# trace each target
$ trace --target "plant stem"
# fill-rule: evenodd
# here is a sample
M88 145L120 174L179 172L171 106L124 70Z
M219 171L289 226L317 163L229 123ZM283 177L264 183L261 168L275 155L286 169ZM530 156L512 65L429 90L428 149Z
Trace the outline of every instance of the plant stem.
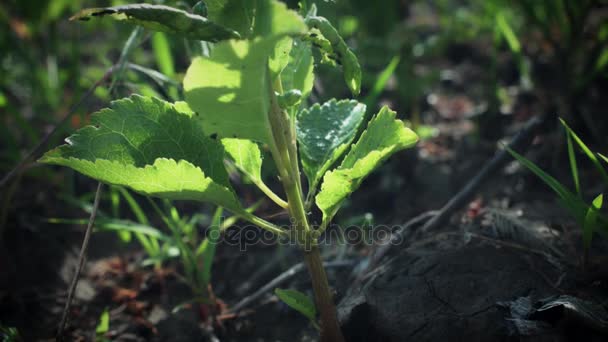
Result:
M287 209L288 207L288 203L281 198L270 189L264 182L260 181L254 181L255 185L270 199L276 204L282 208Z
M284 236L288 233L276 225L269 222L261 218L250 213L247 212L243 214L240 213L236 215L258 226L259 227L274 233L280 236Z
M305 262L312 280L315 302L319 312L321 320L321 341L344 341L337 317L336 308L333 301L333 296L330 289L318 246L315 243L310 251L304 250Z
M336 310L316 240L318 235L309 226L304 205L299 169L295 131L295 121L286 114L279 106L273 89L270 87L271 108L269 114L275 146L271 151L278 169L282 170L281 179L287 198L289 212L297 244L304 250L305 259L312 283L316 305L320 314L321 322L321 341L340 342L344 341L337 319ZM280 90L280 79L276 79L274 86Z

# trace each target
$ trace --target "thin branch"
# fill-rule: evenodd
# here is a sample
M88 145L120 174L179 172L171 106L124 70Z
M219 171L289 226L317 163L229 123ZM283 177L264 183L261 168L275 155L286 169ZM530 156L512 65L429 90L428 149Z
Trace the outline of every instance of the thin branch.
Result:
M76 288L77 288L78 281L84 265L86 257L86 253L88 246L99 204L102 187L102 183L99 181L97 188L93 206L85 233L78 259L78 265L69 288L68 296L58 328L56 337L58 341L62 340L69 313L70 308Z

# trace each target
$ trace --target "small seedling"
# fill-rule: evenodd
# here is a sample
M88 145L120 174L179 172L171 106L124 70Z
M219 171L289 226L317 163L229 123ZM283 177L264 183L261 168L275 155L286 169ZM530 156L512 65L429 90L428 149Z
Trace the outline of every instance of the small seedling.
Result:
M104 336L107 334L110 328L110 315L108 309L104 309L100 316L99 321L96 327L95 334L95 341L98 342L106 342L110 340Z
M316 309L320 316L321 341L343 341L337 320L335 307L319 251L318 240L347 197L358 188L366 177L392 154L414 145L419 137L396 118L396 113L384 106L367 124L367 128L357 139L356 134L363 120L366 106L354 100L334 100L304 108L314 80L313 48L343 67L345 83L354 96L360 92L361 71L356 57L328 20L316 15L314 8L301 15L275 0L227 0L207 2L207 17L160 5L134 5L84 10L73 18L85 20L104 16L190 39L215 42L209 57L198 57L193 60L184 78L185 102L170 103L154 98L135 95L116 101L91 117L93 126L84 127L67 139L67 144L45 153L40 162L66 166L102 182L126 187L145 195L174 200L191 200L215 203L242 219L280 236L293 238L302 251L311 277ZM265 194L280 207L287 209L293 224L288 229L267 221L244 208L229 182L223 159L229 159ZM261 147L270 152L283 187L285 199L268 188L261 178ZM305 209L314 203L322 213L320 225L313 227ZM300 162L308 181L307 197L301 180Z

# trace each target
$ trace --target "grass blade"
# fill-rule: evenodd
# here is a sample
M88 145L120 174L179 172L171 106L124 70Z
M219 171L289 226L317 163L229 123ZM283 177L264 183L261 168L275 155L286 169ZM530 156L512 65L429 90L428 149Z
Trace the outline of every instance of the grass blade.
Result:
M603 202L603 194L600 194L593 200L592 205L588 209L585 216L583 228L583 242L585 250L589 250L592 240L593 234L596 229L599 210L601 209Z
M567 146L568 154L570 165L572 176L574 182L575 188L577 195L581 196L580 187L580 183L577 163L571 136L569 133L566 133L567 141Z
M587 156L593 163L601 174L603 179L606 184L608 184L608 175L596 156L578 136L566 123L563 119L560 118L561 123L567 131L567 132L573 139L577 143L579 147Z

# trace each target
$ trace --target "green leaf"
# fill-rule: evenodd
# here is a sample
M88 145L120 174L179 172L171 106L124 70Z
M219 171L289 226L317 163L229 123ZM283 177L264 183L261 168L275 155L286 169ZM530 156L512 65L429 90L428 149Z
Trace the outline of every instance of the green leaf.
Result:
M297 136L303 169L309 180L310 188L315 188L318 182L323 175L343 154L351 144L365 115L366 106L354 100L347 100L337 101L333 99L321 105L316 104L309 108L301 111L297 115Z
M326 225L335 214L344 200L359 187L363 180L385 160L394 153L412 146L418 141L418 137L413 131L406 127L402 121L395 119L396 113L385 106L380 111L369 123L367 129L362 134L357 142L348 153L339 167L325 174L320 192L316 197L316 203L323 213L323 221Z
M377 77L372 88L366 96L363 102L371 108L375 107L375 103L380 95L385 89L388 82L393 74L395 73L396 69L400 62L401 56L396 54L391 60L387 66L380 73Z
M171 104L155 98L147 98L135 95L129 98L112 102L111 108L101 110L92 117L93 126L84 127L66 140L68 143L46 153L39 161L46 163L66 166L102 182L129 187L135 191L146 195L178 200L195 200L215 203L236 212L242 212L242 208L229 184L228 177L223 165L224 151L221 143L204 136L201 122L193 112L189 111L184 103Z
M311 49L310 44L304 41L298 39L294 39L292 48L290 52L288 63L281 73L281 80L283 88L287 91L294 89L299 90L302 94L302 99L305 99L310 93L312 89L314 81L314 76L313 72L314 66L314 61Z
M204 130L207 135L216 135L222 138L235 138L248 139L269 144L273 143L270 123L267 115L270 107L270 89L267 69L268 58L273 51L278 38L270 38L251 41L229 41L218 43L213 50L209 58L201 57L194 59L186 74L184 81L185 98L192 109L200 114Z
M316 319L316 308L312 300L306 295L296 290L288 289L282 289L276 288L275 293L277 297L289 306L302 314L306 317L314 323Z
M158 32L153 35L151 40L153 51L155 56L156 62L162 74L166 75L167 77L172 78L175 76L174 63L173 56L172 58L171 50L167 36L163 33Z
M234 162L238 169L244 173L252 181L262 181L261 177L262 157L261 152L257 144L253 141L242 139L226 138L221 140L227 154Z
M600 153L597 153L600 158L605 162L608 163L608 157L607 157Z
M139 25L151 30L169 33L178 35L188 39L209 41L215 42L223 40L239 38L240 36L237 32L219 25L201 16L189 13L178 9L163 5L141 4L128 5L102 8L96 8L84 9L69 19L72 20L88 20L94 17L109 16L113 19Z
M336 60L343 67L344 79L353 96L360 94L361 80L361 69L357 58L337 31L326 18L318 16L306 17L306 22L313 30L309 36L314 45L318 47L328 58Z
M601 209L603 202L603 194L599 194L592 202L592 205L588 208L585 216L583 228L583 238L584 248L588 250L590 248L593 236L593 234L596 229L598 217L599 210Z
M275 0L256 0L255 21L253 31L253 35L259 37L266 37L282 35L288 35L301 34L307 32L307 26L301 16L296 12L288 9L285 3Z
M110 315L108 309L104 309L104 310L100 316L99 322L98 323L96 327L96 334L101 335L99 334L103 335L109 331Z

